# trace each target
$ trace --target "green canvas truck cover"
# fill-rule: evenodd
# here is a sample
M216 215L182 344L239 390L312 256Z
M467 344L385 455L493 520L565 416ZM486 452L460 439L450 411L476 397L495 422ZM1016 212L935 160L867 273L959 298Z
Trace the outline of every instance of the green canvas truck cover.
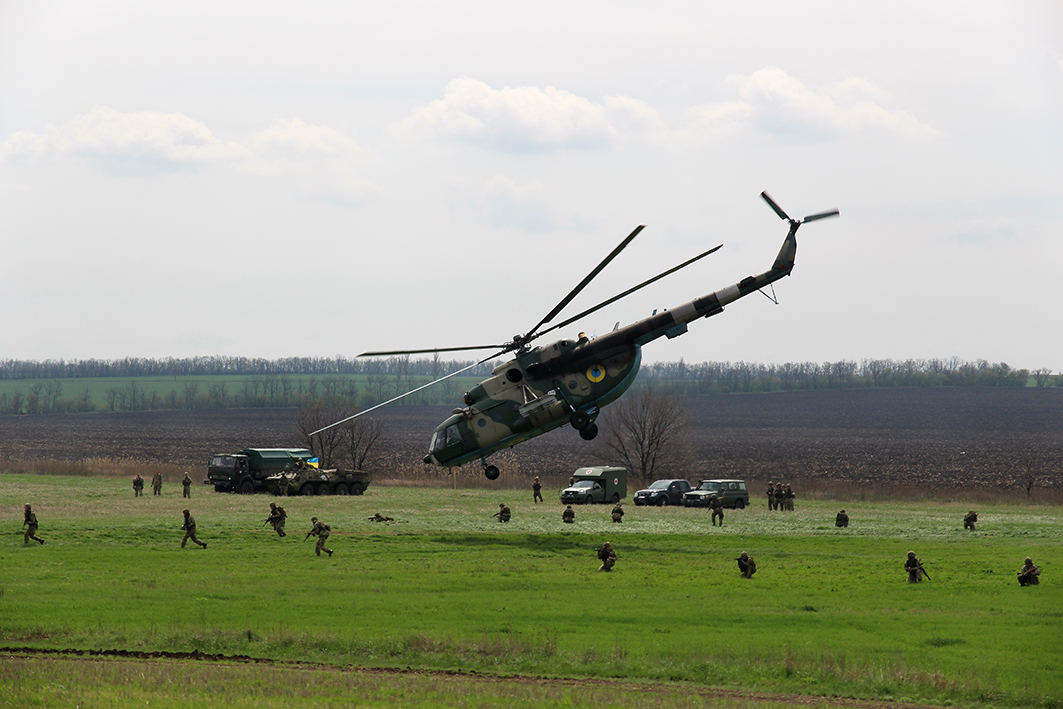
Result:
M254 471L273 470L279 471L295 460L307 460L314 456L309 449L287 448L253 448L239 451L248 457L250 469Z

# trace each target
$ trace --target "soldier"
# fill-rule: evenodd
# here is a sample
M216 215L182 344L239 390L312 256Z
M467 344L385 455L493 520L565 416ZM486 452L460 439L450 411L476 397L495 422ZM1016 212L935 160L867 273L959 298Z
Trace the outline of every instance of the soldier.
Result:
M775 490L773 482L769 481L766 493L769 510L770 511L776 510L775 504L775 500L774 496Z
M504 503L500 503L499 508L500 506L499 512L495 513L493 516L497 517L500 523L505 523L511 520L511 510Z
M143 496L142 495L144 484L143 478L138 474L137 474L133 481L133 486L135 497Z
M847 527L850 519L843 508L836 516L836 522L835 520L836 527L842 528L843 527Z
M719 519L719 526L722 527L724 515L722 502L715 493L710 495L708 504L711 510L711 520L713 526L717 526L717 516Z
M368 518L369 521L378 522L392 522L396 521L392 517L383 515L377 511L373 516Z
M785 511L794 511L794 500L796 495L788 483L785 487L784 493Z
M277 534L281 537L287 536L284 528L286 521L286 512L283 507L279 506L274 503L270 503L270 513L266 521L271 523Z
M153 495L161 495L161 491L163 480L163 478L160 471L157 470L154 474L152 478L152 483Z
M38 527L38 523L36 515L32 510L30 504L25 504L24 509L24 526L28 526L24 536L24 544L28 544L30 539L37 541L42 545L46 542L42 539L37 537L36 532Z
M773 496L776 510L780 511L784 509L784 487L782 483L778 483L775 488Z
M541 492L541 484L540 479L537 475L533 481L533 503L543 502L543 498Z
M182 480L183 492L183 498L191 498L190 489L193 482L186 471Z
M964 525L964 529L970 529L971 531L975 531L975 524L977 521L977 514L974 510L970 510L963 518Z
M562 517L562 521L565 523L574 523L575 513L571 505L568 505L563 512Z
M741 573L741 577L751 579L756 570L756 565L754 560L744 550L736 560Z
M280 476L278 483L278 496L289 496L290 492L290 481L286 474L282 473Z
M908 574L907 583L916 583L921 582L922 578L925 574L925 572L920 561L916 556L914 551L909 551L904 565L905 570Z
M184 548L188 539L199 545L203 548L207 548L207 544L197 539L196 532L196 523L194 519L187 508L183 510L184 520L182 527L185 533L180 546Z
M331 531L329 526L319 521L317 517L312 517L313 526L307 536L308 537L312 535L318 537L315 549L315 553L318 557L324 550L330 558L334 551L324 546Z
M1022 568L1017 573L1017 578L1020 586L1039 585L1039 580L1040 568L1034 565L1031 557L1027 557Z
M597 556L603 562L598 570L608 572L612 569L616 562L617 558L616 552L612 548L610 544L607 541L602 547L597 550Z
M618 501L615 505L611 512L611 518L614 523L622 523L622 519L625 512L624 511L620 502Z

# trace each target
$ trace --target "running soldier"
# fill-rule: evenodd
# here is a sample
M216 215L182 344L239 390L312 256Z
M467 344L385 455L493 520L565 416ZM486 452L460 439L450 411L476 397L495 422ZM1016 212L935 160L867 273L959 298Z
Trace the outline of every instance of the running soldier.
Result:
M143 492L144 482L143 478L138 474L137 474L133 481L133 486L135 497L142 496Z
M1038 585L1039 581L1040 569L1033 562L1031 557L1027 557L1022 568L1017 573L1017 578L1020 586Z
M32 510L30 504L25 504L24 509L24 521L23 526L27 527L24 536L24 544L28 544L30 539L37 541L42 545L46 543L44 540L36 536L36 532L38 527L38 521L36 515Z
M617 502L611 512L611 518L614 523L622 523L623 517L625 513L620 502Z
M571 505L568 505L563 512L562 517L562 521L565 523L574 523L575 513Z
M835 520L836 527L842 528L843 527L848 527L849 522L849 518L844 509L842 509L836 516L836 522Z
M717 526L717 516L719 519L719 526L722 527L724 515L722 502L715 493L710 495L708 504L711 510L711 520L713 526Z
M978 518L977 513L973 510L971 510L963 517L964 529L970 529L971 531L975 531L975 524Z
M183 492L183 498L191 498L190 492L192 481L187 472L186 471L182 480Z
M157 470L152 478L152 483L153 495L161 495L161 490L163 482L163 478L160 471Z
M320 521L316 517L312 517L313 526L307 536L318 536L315 548L315 553L318 557L324 550L330 558L334 551L325 546L331 531L330 526Z
M925 573L920 560L916 556L914 551L909 551L904 565L905 570L908 574L907 583L917 583L921 581Z
M533 503L537 504L538 503L544 501L541 493L542 484L541 486L540 478L536 476L533 482Z
M756 570L756 565L754 560L744 550L736 560L741 573L741 577L751 579Z
M284 529L287 515L283 507L279 506L274 503L270 503L270 514L265 521L272 525L278 536L283 537L287 535Z
M194 519L190 514L188 509L183 509L184 521L182 528L185 532L185 534L180 545L182 549L185 547L187 540L191 539L195 543L203 548L207 548L207 544L197 539L196 532L196 523Z
M616 552L612 548L610 544L607 541L603 546L597 550L597 556L603 562L598 570L608 572L612 569L616 562L617 558Z

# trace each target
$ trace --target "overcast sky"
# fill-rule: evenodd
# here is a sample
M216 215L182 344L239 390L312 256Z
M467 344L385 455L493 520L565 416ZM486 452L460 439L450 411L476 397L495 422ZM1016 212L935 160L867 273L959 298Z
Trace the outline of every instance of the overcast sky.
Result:
M571 315L721 242L720 252L559 334L599 334L769 269L787 227L758 197L764 189L794 218L837 207L842 217L804 225L794 274L775 285L779 306L754 293L676 339L647 345L647 361L818 361L960 357L1063 371L1063 3L1055 2L332 2L0 2L0 358L52 359L234 355L257 357L353 355L369 350L495 343L528 330L638 224L648 227L565 312Z

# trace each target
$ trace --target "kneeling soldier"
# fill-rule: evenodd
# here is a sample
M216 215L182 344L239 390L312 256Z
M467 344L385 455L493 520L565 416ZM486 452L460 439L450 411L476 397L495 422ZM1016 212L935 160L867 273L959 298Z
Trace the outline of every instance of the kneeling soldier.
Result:
M599 571L603 571L610 572L616 562L617 556L611 545L607 542L600 548L597 551L598 558L602 561Z
M751 579L756 570L756 565L753 559L749 557L747 552L742 552L740 556L736 560L741 573L741 577Z

